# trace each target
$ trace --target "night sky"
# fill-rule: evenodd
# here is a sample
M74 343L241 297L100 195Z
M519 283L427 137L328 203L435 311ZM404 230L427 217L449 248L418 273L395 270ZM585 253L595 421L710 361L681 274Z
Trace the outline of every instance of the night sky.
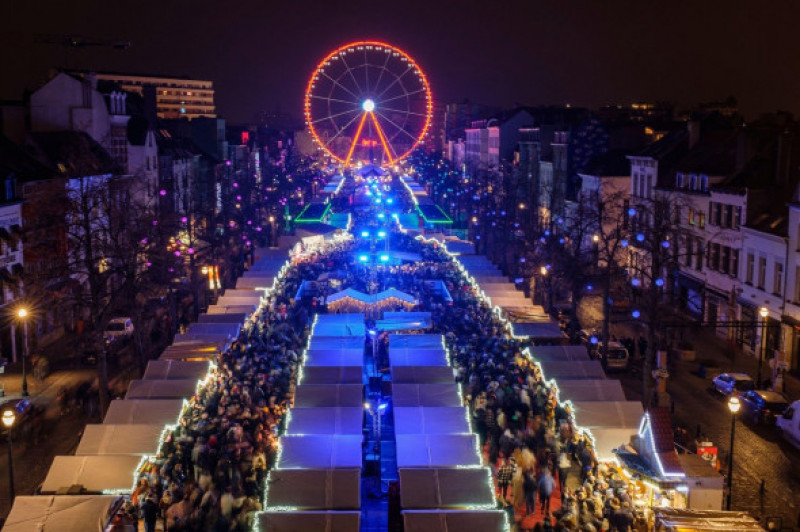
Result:
M407 51L429 76L435 100L446 102L465 100L499 106L555 104L590 106L637 101L671 101L680 108L734 95L748 119L764 111L787 110L800 115L800 41L796 30L800 15L800 2L792 0L763 2L730 0L656 1L574 0L481 1L306 1L110 0L22 1L6 2L0 22L0 99L19 99L24 87L34 88L47 79L48 69L66 65L75 68L190 76L215 81L218 111L232 123L254 120L255 113L280 109L300 119L303 89L316 63L333 48L357 39L382 39ZM76 35L88 38L132 41L133 47L124 52L95 48L68 50L62 46L37 43L37 34Z

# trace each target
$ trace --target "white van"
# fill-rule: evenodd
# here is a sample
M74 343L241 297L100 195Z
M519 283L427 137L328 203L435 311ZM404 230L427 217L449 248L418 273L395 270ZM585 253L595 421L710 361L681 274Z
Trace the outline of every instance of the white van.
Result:
M796 447L800 449L800 400L792 402L782 415L776 418L775 424L782 433L783 437Z
M628 351L623 345L618 342L610 341L606 350L606 355L603 361L606 371L627 371L630 359Z

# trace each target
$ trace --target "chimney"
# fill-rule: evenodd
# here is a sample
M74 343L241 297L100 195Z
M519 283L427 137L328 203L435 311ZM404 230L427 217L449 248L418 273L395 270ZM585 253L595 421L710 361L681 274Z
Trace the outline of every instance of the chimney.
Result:
M687 127L689 138L689 149L693 149L697 144L700 138L700 120L691 120L687 122Z

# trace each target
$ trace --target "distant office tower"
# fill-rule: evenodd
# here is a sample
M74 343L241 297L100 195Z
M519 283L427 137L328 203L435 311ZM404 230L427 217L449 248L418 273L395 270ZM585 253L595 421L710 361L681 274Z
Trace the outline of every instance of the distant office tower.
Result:
M95 72L97 81L111 81L119 84L122 89L131 92L142 94L144 85L153 85L156 90L156 98L157 114L159 118L184 118L191 119L201 117L216 118L216 113L214 99L214 90L212 81L190 79L186 77L168 77L147 75ZM80 72L79 75L86 76L88 72Z

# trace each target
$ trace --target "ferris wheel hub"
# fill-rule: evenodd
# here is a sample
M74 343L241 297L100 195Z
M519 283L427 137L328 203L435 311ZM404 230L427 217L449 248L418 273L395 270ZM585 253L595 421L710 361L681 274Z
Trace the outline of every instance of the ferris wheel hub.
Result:
M362 109L366 112L370 112L374 111L375 107L375 102L371 99L368 98L363 101L362 105Z

